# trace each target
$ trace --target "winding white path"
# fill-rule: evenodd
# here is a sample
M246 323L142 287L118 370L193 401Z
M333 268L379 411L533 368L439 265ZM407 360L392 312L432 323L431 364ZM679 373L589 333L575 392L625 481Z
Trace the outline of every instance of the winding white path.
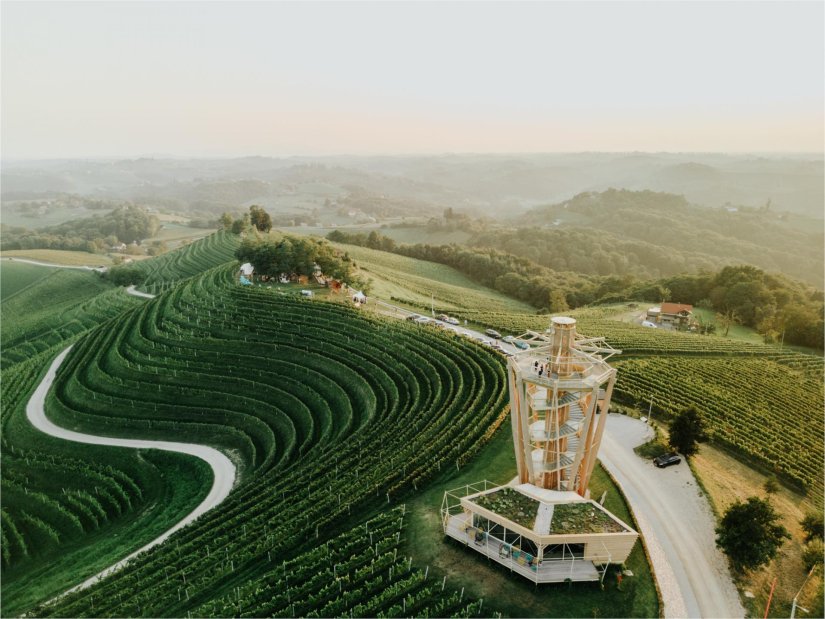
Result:
M27 417L34 427L47 434L62 439L81 443L138 449L155 449L187 454L200 458L209 464L213 471L214 479L211 490L202 502L188 515L161 535L113 565L63 593L60 596L88 587L124 566L129 560L141 553L161 543L171 535L221 503L229 494L235 481L236 471L234 464L224 455L214 448L201 445L177 442L113 438L80 433L62 428L56 425L46 417L44 405L47 394L55 379L57 371L73 347L69 346L55 358L45 376L29 400L26 410Z

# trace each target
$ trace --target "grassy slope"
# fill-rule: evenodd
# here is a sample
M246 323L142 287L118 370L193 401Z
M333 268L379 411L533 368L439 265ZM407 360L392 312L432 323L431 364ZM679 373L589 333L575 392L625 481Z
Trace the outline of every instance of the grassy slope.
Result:
M50 273L52 269L48 267L44 267L23 263L4 260L0 262L0 301L4 301Z
M614 569L605 578L605 591L592 583L575 583L569 588L564 585L548 585L538 586L518 576L513 576L504 568L486 561L482 556L443 536L439 512L444 491L486 479L498 483L507 483L516 473L509 420L472 462L456 473L454 469L407 502L409 513L408 552L420 567L429 566L436 574L446 575L448 584L453 587L464 587L469 595L484 599L493 609L515 617L580 617L603 616L658 617L658 600L652 574L641 545L637 544L625 565L634 572L634 577L625 578L621 591L617 590ZM590 488L591 495L596 498L607 490L606 507L626 523L634 522L618 489L599 465L594 473Z
M440 264L419 260L381 251L349 245L338 245L339 249L346 251L374 282L373 293L388 300L392 297L409 301L429 308L432 294L437 309L472 308L484 307L492 311L534 313L535 309L524 303L517 301L474 282L453 268Z

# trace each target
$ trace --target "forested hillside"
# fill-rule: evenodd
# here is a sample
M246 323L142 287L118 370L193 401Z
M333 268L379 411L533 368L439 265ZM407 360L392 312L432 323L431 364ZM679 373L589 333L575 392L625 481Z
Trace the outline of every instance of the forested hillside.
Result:
M516 227L503 228L492 227L471 237L467 245L494 248L523 257L556 270L598 275L634 275L640 277L660 277L717 269L728 264L752 264L768 271L777 271L815 285L821 284L823 277L823 232L821 222L786 213L775 213L768 201L759 209L731 207L711 209L692 205L682 196L648 191L610 190L600 193L582 193L567 201L536 208L512 222Z

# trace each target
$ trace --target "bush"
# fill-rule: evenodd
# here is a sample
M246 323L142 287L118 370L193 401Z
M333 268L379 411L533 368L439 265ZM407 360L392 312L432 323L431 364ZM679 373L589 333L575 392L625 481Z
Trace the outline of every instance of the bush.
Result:
M114 284L120 286L137 285L143 282L145 278L144 272L135 266L127 265L111 267L107 273L108 279Z
M825 550L822 539L818 538L814 538L804 546L802 556L806 569L810 570L815 566L823 563L823 554Z
M822 513L808 513L800 522L800 524L805 533L805 540L809 542L815 539L823 540L823 530L825 526Z

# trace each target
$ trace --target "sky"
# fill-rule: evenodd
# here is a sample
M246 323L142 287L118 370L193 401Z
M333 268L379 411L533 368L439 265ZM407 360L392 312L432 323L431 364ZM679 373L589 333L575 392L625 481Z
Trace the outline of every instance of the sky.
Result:
M825 3L819 2L384 2L250 2L4 2L0 6L0 155L5 159L169 155L194 157L499 152L664 151L675 152L822 152L825 135Z

